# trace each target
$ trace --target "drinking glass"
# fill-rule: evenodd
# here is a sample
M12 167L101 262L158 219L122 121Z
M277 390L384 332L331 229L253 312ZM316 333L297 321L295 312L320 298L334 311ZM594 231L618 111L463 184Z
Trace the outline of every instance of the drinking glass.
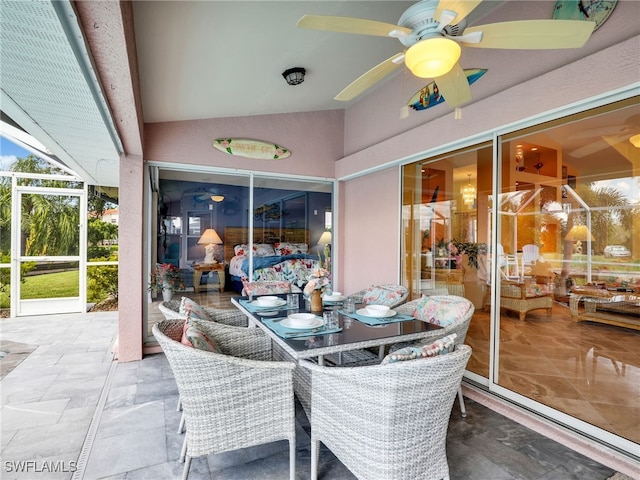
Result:
M287 295L287 306L291 308L299 308L299 295L294 293Z
M323 316L325 323L326 328L329 329L335 328L339 326L339 321L338 312L334 310L331 310L323 312Z
M343 305L343 309L345 313L355 313L355 299L351 298L352 297L348 297L344 300Z

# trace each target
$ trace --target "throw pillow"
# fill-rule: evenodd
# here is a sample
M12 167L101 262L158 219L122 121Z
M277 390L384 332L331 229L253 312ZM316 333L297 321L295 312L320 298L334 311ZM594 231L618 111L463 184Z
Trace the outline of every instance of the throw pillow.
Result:
M465 317L468 313L473 304L466 299L460 297L448 296L424 296L417 304L413 315L414 318L444 327L451 325Z
M186 345L190 345L194 348L211 352L220 353L220 351L214 342L200 329L187 321L184 326L186 326L183 337L186 339L182 343Z
M213 321L213 320L203 307L198 304L198 303L187 297L182 297L179 310L180 314L186 317L190 316L197 319L209 321Z

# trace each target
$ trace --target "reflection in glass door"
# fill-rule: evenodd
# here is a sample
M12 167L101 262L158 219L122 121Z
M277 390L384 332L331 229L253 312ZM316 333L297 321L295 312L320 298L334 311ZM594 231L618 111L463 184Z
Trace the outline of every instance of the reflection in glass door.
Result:
M86 236L85 222L80 220L86 218L86 194L83 190L58 188L17 187L18 202L16 215L18 227L14 229L13 243L16 254L12 282L12 308L16 316L80 312L86 311L86 276L85 271L86 245L83 240Z

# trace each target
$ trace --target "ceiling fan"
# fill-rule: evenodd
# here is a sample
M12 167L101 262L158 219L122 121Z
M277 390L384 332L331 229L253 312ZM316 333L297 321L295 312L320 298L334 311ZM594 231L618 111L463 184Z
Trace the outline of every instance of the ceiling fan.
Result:
M397 25L365 19L334 16L306 15L297 22L297 27L320 30L397 38L408 49L385 60L362 75L339 93L334 100L348 101L356 97L393 72L404 63L413 74L422 78L434 78L446 103L453 108L471 100L471 90L465 74L458 61L461 54L461 45L466 47L508 49L545 49L578 48L584 45L594 30L595 22L570 20L530 20L495 23L466 28L466 18L483 0L423 0L408 8L401 16Z

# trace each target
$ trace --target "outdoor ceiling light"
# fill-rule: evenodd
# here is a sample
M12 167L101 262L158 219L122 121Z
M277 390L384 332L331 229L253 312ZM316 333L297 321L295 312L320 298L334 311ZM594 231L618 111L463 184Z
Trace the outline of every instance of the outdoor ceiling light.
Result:
M297 85L303 82L306 71L303 67L296 67L295 68L291 68L284 71L282 75L285 79L289 85Z
M405 64L414 75L421 78L433 78L441 76L447 73L453 68L460 57L461 53L461 48L458 43L450 39L441 37L423 39L410 47L406 53L405 60Z

